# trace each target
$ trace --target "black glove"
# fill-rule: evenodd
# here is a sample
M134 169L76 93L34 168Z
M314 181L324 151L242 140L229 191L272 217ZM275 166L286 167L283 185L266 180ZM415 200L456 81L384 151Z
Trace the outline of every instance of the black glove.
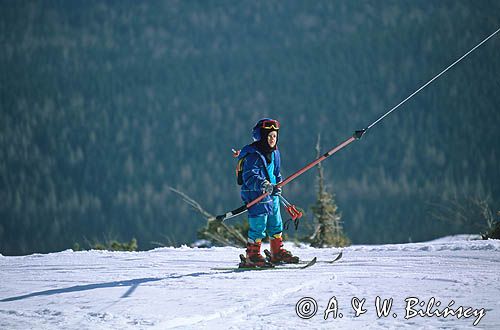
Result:
M273 185L273 190L271 194L273 196L277 196L281 195L282 191L282 188L276 185Z

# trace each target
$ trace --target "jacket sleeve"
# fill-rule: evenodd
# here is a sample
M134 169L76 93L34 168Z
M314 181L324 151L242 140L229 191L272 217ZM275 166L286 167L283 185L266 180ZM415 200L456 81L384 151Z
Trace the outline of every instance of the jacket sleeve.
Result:
M275 153L275 163L274 174L276 178L276 183L283 181L280 169L281 163L281 159L279 150L276 150Z
M267 180L263 174L262 167L262 161L259 156L255 153L250 153L252 154L247 155L243 165L243 171L242 175L244 183L248 188L250 190L257 191L261 191L264 180Z

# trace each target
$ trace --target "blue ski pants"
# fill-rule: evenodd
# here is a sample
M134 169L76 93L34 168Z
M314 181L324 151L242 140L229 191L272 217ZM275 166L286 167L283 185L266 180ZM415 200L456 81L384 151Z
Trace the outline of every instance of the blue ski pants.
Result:
M279 196L272 196L273 200L273 210L272 214L253 217L248 217L249 225L248 238L253 241L257 241L261 240L266 237L267 234L270 237L283 231L283 224L280 212Z

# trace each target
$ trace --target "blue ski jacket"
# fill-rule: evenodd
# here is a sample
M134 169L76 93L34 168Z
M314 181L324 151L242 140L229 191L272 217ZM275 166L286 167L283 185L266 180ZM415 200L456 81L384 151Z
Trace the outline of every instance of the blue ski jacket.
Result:
M242 176L243 180L243 184L241 188L241 198L246 204L263 194L262 187L264 180L268 180L272 183L278 183L282 181L282 177L280 171L280 153L277 149L273 151L273 160L271 164L273 164L272 173L268 173L268 166L264 155L253 145L246 145L241 151L237 159L245 158L243 165L243 171ZM269 196L267 196L256 204L251 207L248 211L250 217L254 217L264 215L269 215L273 214L273 199Z

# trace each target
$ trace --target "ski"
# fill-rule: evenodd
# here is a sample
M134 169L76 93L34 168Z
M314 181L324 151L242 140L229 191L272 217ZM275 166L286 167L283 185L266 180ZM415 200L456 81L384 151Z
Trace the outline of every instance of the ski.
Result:
M342 250L334 259L330 260L321 261L321 260L316 262L323 263L327 263L331 264L337 261L342 258L343 254ZM269 250L265 249L264 252L266 256L267 260L271 260L271 253ZM308 261L299 261L298 265L299 264L307 264L310 262ZM288 265L292 265L294 264L290 264Z
M246 267L248 268L242 267L244 268L236 267L220 267L212 268L212 270L225 271L240 272L251 271L272 270L276 270L299 269L304 269L308 268L312 266L317 263L317 258L315 257L309 261L302 264L288 264L276 265L273 267Z
M341 259L343 255L343 251L342 251L332 260L328 261L324 261L325 263L329 263L331 264Z
M332 264L336 262L341 259L343 255L343 251L340 251L336 257L331 260L326 260L318 261L316 256L312 260L305 261L301 261L297 264L277 264L272 267L219 267L211 268L211 270L223 271L240 272L250 271L273 270L278 270L283 269L281 270L292 269L305 269L310 267L318 263L323 263ZM266 249L264 252L269 259L270 257L270 251Z

